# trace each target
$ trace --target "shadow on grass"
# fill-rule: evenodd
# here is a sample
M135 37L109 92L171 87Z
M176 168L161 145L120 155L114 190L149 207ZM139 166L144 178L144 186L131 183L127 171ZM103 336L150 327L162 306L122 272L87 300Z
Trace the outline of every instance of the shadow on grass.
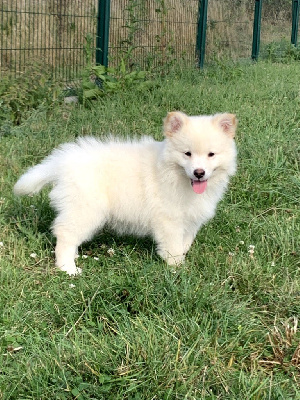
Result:
M15 198L10 204L6 210L4 217L5 222L11 226L16 234L27 241L31 241L31 248L35 241L42 237L47 248L50 242L51 247L55 246L56 241L51 231L51 227L56 214L50 205L48 197L44 193L33 200L31 197ZM107 256L112 256L116 250L117 250L125 256L134 253L141 256L146 252L145 256L151 254L155 253L153 240L149 237L138 237L130 235L119 235L108 229L108 227L98 231L91 240L83 243L79 248L79 254L83 254L98 256L104 254Z

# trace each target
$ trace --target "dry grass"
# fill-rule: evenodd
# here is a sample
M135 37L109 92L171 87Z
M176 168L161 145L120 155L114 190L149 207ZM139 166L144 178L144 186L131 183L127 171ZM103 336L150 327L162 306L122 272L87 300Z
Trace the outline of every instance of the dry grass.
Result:
M279 324L275 321L273 329L267 335L270 348L271 346L272 353L266 357L262 357L258 359L258 364L266 371L273 372L275 368L279 368L286 372L289 372L296 383L300 385L300 342L298 326L298 318L294 317ZM256 359L255 355L252 359Z

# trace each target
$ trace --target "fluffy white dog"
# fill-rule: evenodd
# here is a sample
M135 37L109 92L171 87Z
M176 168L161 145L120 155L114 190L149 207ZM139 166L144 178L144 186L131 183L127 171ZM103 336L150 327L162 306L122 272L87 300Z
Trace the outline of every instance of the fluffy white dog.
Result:
M236 148L234 138L237 123L235 115L227 113L210 116L188 116L181 112L169 112L164 122L165 141L158 142L149 137L138 140L122 140L110 138L104 141L89 137L81 138L74 143L68 143L55 150L39 164L31 168L19 179L14 188L16 195L33 194L39 192L45 184L53 183L53 188L50 194L51 203L57 212L57 216L53 224L53 232L57 239L56 250L56 266L71 275L82 272L76 266L74 261L78 247L81 243L88 240L105 225L120 233L152 236L157 245L157 253L170 265L182 263L187 252L201 226L214 216L216 207L236 169Z

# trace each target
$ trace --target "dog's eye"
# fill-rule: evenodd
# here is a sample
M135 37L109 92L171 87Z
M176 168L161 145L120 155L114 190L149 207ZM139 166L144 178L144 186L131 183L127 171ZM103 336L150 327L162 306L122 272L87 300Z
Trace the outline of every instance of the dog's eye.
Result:
M191 155L191 152L186 152L185 155L189 157L191 157L192 153Z
M210 152L208 155L208 157L213 157L215 154L216 153Z

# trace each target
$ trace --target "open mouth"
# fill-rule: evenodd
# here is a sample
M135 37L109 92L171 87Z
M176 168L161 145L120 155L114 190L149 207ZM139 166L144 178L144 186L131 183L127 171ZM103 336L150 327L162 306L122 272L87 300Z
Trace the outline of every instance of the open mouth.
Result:
M201 194L206 190L207 186L207 180L202 181L198 180L191 180L191 184L194 192L197 194Z

